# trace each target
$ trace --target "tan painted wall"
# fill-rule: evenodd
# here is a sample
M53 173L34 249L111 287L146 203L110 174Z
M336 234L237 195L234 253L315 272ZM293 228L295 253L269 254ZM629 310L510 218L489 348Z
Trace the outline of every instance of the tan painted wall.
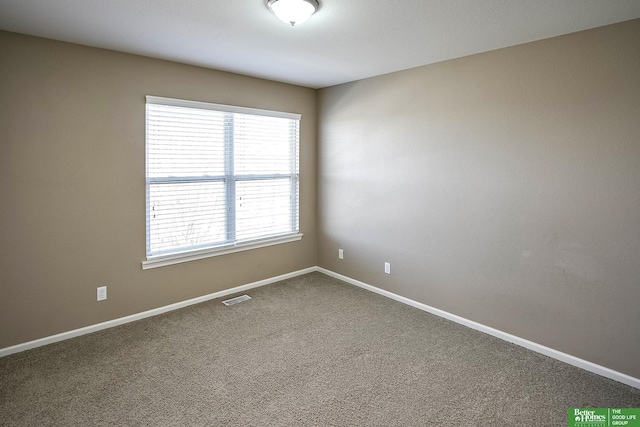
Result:
M78 328L316 265L316 91L309 89L169 62L9 33L0 33L0 348ZM145 94L301 113L301 229L305 236L298 242L144 271L140 267L145 256ZM96 303L96 286L108 285L108 300Z
M624 23L386 75L321 90L319 97L319 266L421 302L636 377L640 377L640 19ZM383 274L383 261L391 262L391 275ZM345 260L337 260L338 248L344 248Z

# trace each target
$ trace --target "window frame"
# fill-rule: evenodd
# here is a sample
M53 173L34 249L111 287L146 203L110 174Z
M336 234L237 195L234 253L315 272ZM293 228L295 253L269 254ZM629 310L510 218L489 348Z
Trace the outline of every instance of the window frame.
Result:
M297 156L291 158L296 162L295 168L288 174L275 173L240 175L234 174L234 149L233 134L228 135L226 125L224 139L226 153L224 158L225 168L223 175L195 177L149 177L148 129L146 123L148 116L145 120L145 180L146 202L145 214L146 232L146 260L142 262L143 270L243 251L302 240L303 234L299 230L299 172L298 167L300 143L299 132L295 148ZM149 255L150 241L150 185L169 183L173 182L189 183L198 182L224 182L226 194L226 218L227 230L226 241L213 245L208 243L203 246L185 250L161 251L157 254ZM284 178L291 181L292 191L298 191L293 199L294 207L290 211L293 232L275 235L236 241L235 217L236 211L235 195L237 183L255 180L271 180ZM234 119L233 113L256 115L300 121L300 114L227 105L146 95L145 108L149 104L183 107L217 111L225 113L225 121Z

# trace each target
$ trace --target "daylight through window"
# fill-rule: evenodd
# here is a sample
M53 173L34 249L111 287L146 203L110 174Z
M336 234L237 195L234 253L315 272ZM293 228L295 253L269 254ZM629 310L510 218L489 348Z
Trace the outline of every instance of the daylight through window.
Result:
M153 266L154 262L178 257L199 258L299 239L298 179L299 125L301 115L147 96L146 111L147 266Z

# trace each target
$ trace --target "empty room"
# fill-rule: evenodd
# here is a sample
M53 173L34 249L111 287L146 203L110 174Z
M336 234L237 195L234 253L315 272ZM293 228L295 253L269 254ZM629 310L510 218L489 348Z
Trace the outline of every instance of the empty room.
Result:
M636 0L461 0L446 2L431 0L228 0L150 1L0 0L0 426L567 426L571 427L640 426L640 3Z

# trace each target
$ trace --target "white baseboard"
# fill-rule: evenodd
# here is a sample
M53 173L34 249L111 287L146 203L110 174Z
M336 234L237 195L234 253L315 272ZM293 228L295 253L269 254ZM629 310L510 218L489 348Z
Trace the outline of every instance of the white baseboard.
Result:
M57 342L90 333L117 326L175 310L210 300L245 291L254 288L266 285L298 276L317 271L317 266L282 275L247 284L195 298L124 317L69 331L35 340L5 348L0 349L0 357Z
M640 389L640 379L628 375L556 350L467 319L433 307L418 302L384 290L323 268L318 266L316 271L389 298L452 321L512 343L585 370L600 375L636 388Z
M0 349L0 357L57 342L157 315L210 300L245 291L316 271L419 309L523 347L577 367L628 385L640 389L640 379L622 373L513 335L424 304L320 267L311 267L305 269L251 283L158 308L89 326Z

